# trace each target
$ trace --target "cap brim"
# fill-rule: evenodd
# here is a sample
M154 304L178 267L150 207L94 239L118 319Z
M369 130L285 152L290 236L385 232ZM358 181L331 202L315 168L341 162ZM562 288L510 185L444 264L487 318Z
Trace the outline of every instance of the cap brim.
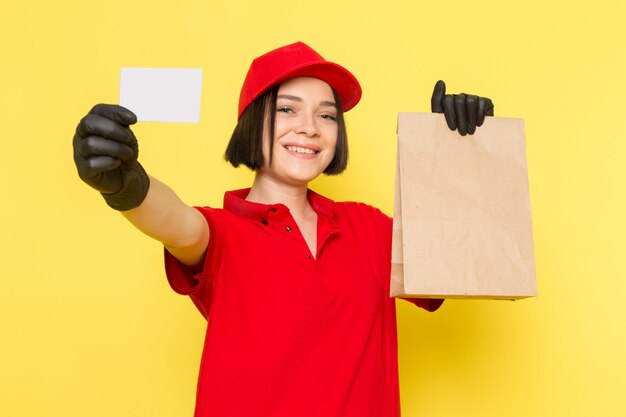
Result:
M334 89L338 96L342 106L343 111L347 111L353 108L360 100L362 93L361 87L357 80L348 70L341 66L332 62L327 62L304 66L295 69L285 76L281 78L278 82L282 82L288 79L297 77L306 76L317 78L326 82Z
M294 66L290 71L278 75L273 78L265 80L262 86L256 85L254 89L258 92L255 96L249 97L240 109L239 118L243 111L250 103L273 87L291 78L306 76L321 79L330 85L336 92L344 112L354 108L361 98L362 91L358 80L345 68L333 62L325 61L326 62L308 63L304 63L298 66Z

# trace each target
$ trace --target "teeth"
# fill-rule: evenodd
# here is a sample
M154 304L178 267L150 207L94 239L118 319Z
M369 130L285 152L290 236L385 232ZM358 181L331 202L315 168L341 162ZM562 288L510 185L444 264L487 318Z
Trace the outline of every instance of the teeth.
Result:
M317 152L314 150L300 147L292 146L286 146L286 150L287 149L293 152L308 154L314 154Z

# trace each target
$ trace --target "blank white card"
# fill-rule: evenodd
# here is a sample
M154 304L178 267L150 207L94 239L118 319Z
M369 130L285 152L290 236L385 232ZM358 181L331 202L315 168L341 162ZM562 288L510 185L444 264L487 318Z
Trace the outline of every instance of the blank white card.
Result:
M195 68L121 68L119 104L133 111L137 116L139 121L199 123L200 111L202 70Z

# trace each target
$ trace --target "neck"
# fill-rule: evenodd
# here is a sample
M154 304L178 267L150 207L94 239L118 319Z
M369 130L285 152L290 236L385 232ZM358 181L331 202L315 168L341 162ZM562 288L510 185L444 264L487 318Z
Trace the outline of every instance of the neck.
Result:
M263 204L283 204L288 207L294 218L304 218L313 211L309 203L307 194L308 184L292 185L276 182L267 176L257 172L252 186L246 200Z

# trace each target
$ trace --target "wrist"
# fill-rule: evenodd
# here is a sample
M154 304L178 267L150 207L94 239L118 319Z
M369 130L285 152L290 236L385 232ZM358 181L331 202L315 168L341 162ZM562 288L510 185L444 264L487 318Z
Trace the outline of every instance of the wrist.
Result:
M123 173L123 184L121 188L114 193L101 193L107 204L112 208L119 211L126 211L138 207L144 200L148 192L150 181L148 176L139 162L135 162L134 168Z

